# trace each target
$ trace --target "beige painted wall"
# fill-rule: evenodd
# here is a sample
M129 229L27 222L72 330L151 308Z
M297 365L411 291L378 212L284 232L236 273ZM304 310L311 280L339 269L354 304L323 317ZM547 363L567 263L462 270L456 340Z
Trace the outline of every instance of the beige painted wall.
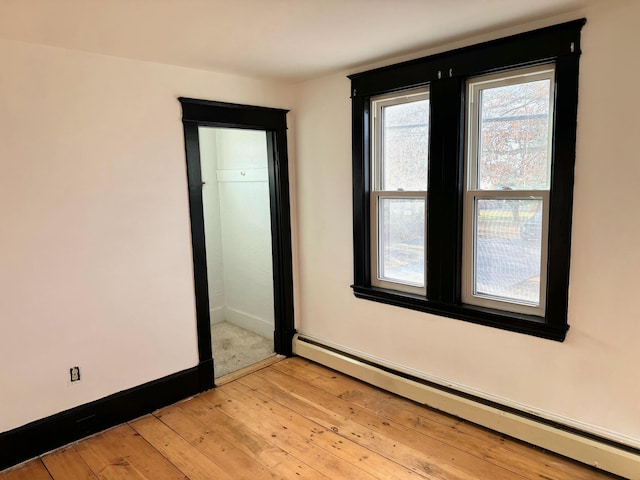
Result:
M292 107L289 90L275 84L244 78L1 40L2 73L0 77L0 395L0 432L181 370L198 365L189 219L184 147L179 96L288 108ZM68 368L79 364L83 380L70 386Z
M519 406L630 443L640 444L640 387L635 370L640 363L640 324L635 303L640 259L638 240L640 233L640 168L636 133L640 131L640 92L636 86L640 77L639 32L640 2L623 0L602 2L586 11L537 23L532 28L586 16L588 21L583 33L576 174L569 314L570 331L564 344L394 307L355 298L349 288L353 280L352 255L350 106L348 72L343 72L301 84L297 105L297 133L300 282L300 307L297 315L299 331L354 352L360 352L415 374L436 379L494 399ZM505 34L528 30L527 26L501 32Z

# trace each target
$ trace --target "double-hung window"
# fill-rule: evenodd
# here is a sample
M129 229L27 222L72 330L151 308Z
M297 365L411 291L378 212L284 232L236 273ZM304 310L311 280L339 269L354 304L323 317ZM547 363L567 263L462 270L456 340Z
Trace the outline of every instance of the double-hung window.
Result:
M351 76L353 117L354 292L357 297L515 331L563 341L568 329L567 314L573 175L575 151L580 30L585 20L580 20Z
M553 105L554 65L543 65L538 67L528 68L471 78L467 82L465 181L463 240L463 272L462 301L468 304L544 316L549 197Z
M427 184L428 180L429 96L428 89L422 88L395 94L372 98L372 181L371 202L373 249L372 256L373 285L426 295L425 260Z

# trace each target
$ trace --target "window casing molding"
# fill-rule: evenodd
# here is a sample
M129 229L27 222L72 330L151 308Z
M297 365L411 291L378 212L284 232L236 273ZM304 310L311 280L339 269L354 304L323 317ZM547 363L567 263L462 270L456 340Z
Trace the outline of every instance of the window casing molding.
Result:
M580 32L585 20L581 19L566 23L350 76L352 88L352 119L354 254L354 293L356 297L555 340L563 341L568 329L567 316L571 223L575 154ZM546 274L540 288L544 288L546 301L539 314L501 310L487 305L472 305L463 302L463 266L465 191L466 184L465 159L467 151L467 81L479 76L545 65L554 65L554 99L550 184L547 194L548 217L544 221L549 236L546 244ZM429 166L427 196L426 294L404 292L375 285L372 258L372 199L371 136L372 98L421 87L428 88L430 101ZM516 195L530 192L518 191Z

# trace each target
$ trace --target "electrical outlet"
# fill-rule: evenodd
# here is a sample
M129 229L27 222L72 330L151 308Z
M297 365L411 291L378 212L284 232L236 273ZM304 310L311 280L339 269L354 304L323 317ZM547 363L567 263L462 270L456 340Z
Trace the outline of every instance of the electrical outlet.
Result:
M70 376L70 380L71 382L75 382L80 381L80 369L78 366L74 366L69 369Z

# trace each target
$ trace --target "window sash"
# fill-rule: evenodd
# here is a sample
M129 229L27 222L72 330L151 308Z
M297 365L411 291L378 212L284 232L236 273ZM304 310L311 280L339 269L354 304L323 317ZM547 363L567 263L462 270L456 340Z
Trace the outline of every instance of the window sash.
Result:
M372 286L409 293L421 295L426 295L426 264L427 254L426 250L427 230L426 214L427 208L427 193L423 191L421 192L383 192L377 191L371 193L371 269L372 275L371 282ZM391 199L422 200L424 204L425 217L424 222L423 245L422 285L410 282L405 282L387 277L384 279L381 271L381 262L383 261L380 243L381 228L381 224L380 220L381 210L380 206L383 199Z
M424 100L429 100L429 87L421 87L379 96L375 97L371 99L371 154L372 175L371 180L371 186L373 191L383 191L383 175L384 161L383 154L384 150L383 121L384 117L383 112L385 107L394 106Z
M549 191L534 190L524 191L492 190L474 190L466 192L464 207L464 226L462 277L462 302L465 304L518 313L540 316L544 316L546 301L547 279L548 237L549 213ZM477 292L476 289L478 273L477 262L478 258L476 214L478 201L483 199L500 201L519 200L541 200L541 233L539 241L540 252L539 269L539 300L537 304L523 300L508 297Z
M544 80L550 80L549 100L547 157L550 161L547 170L546 189L549 189L552 166L551 164L553 143L553 137L555 86L555 64L544 64L533 67L508 71L495 74L472 77L467 80L468 92L468 106L466 116L466 149L467 149L465 166L468 190L479 189L478 167L479 159L480 115L480 95L482 90L510 86Z

